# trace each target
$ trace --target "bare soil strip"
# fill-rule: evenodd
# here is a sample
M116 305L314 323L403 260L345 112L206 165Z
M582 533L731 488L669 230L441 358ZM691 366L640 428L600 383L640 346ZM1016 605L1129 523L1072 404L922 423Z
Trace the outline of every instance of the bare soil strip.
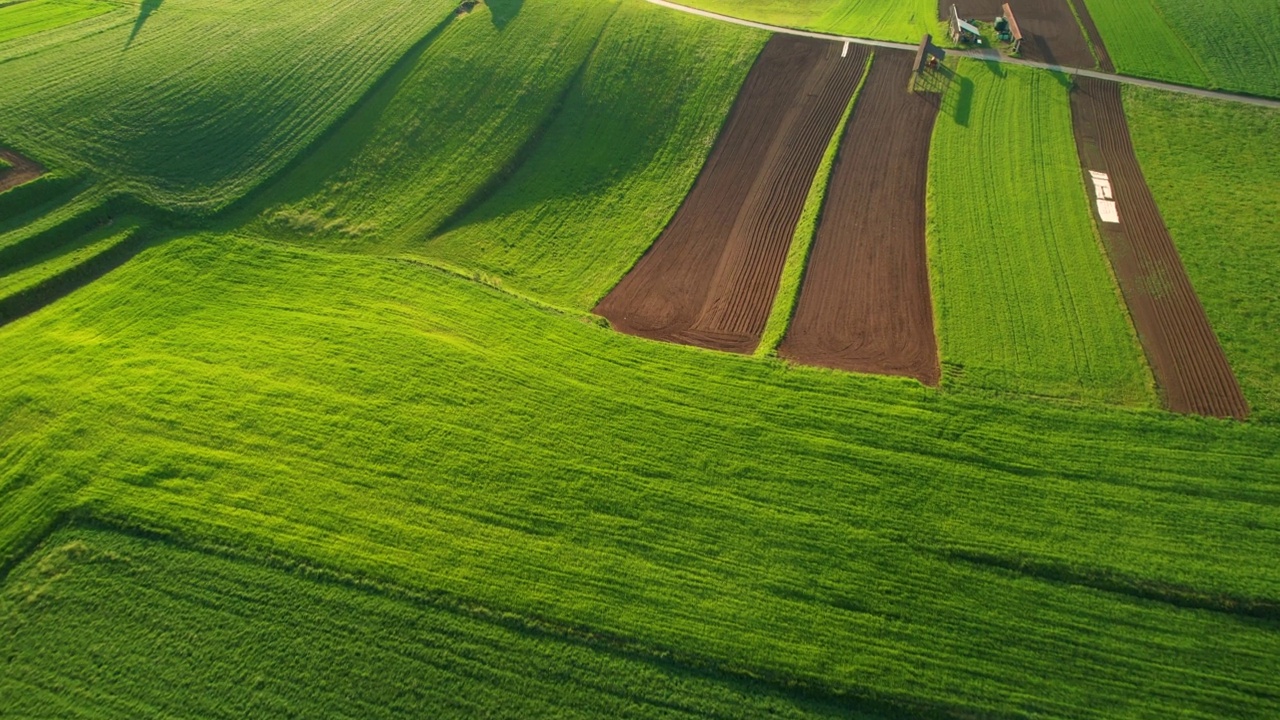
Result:
M925 197L930 141L939 103L937 94L919 94L908 91L914 56L907 52L882 50L876 56L843 137L795 314L778 354L798 362L858 372L910 376L932 386L940 381L940 366L934 329L925 234Z
M0 148L0 157L7 161L12 167L0 171L0 193L35 179L44 174L45 168L39 164L11 150Z
M790 241L820 160L862 74L869 51L855 46L842 58L842 44L779 34L770 40L752 68L712 154L672 222L646 254L594 310L620 331L648 338L750 354L758 344L775 296Z
M1083 68L1093 68L1096 62L1068 0L1008 0L1012 10L1024 35L1022 57L1032 61ZM954 2L962 18L973 18L989 23L1002 13L1002 5L1007 0L939 0L939 18L949 18L950 7ZM1095 26L1082 2L1077 2L1076 6L1099 54L1099 60L1103 70L1109 72L1114 70Z
M1097 223L1131 316L1167 408L1176 412L1246 419L1249 407L1184 268L1140 168L1133 149L1118 83L1081 77L1071 95L1074 132L1086 182L1092 195L1095 191L1090 171L1108 175L1120 223Z

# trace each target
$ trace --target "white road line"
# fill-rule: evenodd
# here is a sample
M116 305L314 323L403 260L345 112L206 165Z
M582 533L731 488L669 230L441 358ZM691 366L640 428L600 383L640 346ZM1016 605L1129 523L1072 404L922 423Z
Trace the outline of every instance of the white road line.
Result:
M1191 87L1124 75L1120 75L1006 57L993 50L949 50L947 54L1028 67L1071 75L1076 75L1211 99L1280 109L1280 100L1271 99ZM646 0L646 2L666 8L718 21L770 32L847 43L852 43L866 46L914 51L918 45L820 33L766 24L693 8L666 0Z

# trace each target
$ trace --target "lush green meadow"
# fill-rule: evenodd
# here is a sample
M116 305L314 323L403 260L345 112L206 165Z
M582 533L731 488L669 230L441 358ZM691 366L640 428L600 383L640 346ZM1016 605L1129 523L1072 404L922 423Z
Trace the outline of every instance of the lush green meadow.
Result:
M88 19L118 9L115 4L101 0L26 0L18 3L0 5L0 43Z
M1272 0L1217 0L1211 3L1195 0L1085 0L1118 70L1128 74L1157 78L1190 85L1218 88L1280 98L1280 5Z
M585 311L653 240L693 181L764 36L628 0L494 0L458 17L454 2L147 0L141 5L0 44L0 138L52 167L51 175L0 195L0 305L74 274L107 253L148 243L122 266L0 331L0 715L151 716L1018 717L1274 717L1280 714L1280 425L1267 421L1275 399L1275 293L1265 294L1275 205L1275 160L1255 137L1274 132L1274 115L1129 93L1139 153L1192 274L1263 422L1240 423L1162 413L1094 232L1071 137L1066 88L1051 74L962 62L931 148L929 241L946 380L943 389L640 340L613 332ZM820 1L789 6L892 34L915 26L922 5ZM815 181L770 328L781 333L825 189ZM1208 186L1239 211L1226 218L1198 204Z
M1280 599L1280 564L1272 560L1280 509L1276 428L1130 411L1105 411L935 393L912 383L809 370L631 338L415 263L357 255L329 255L218 236L167 242L49 310L0 328L0 533L10 557L67 511L261 558L285 558L607 638L694 666L808 688L821 696L959 713L1018 707L1031 715L1273 714L1280 638L1271 625Z
M93 25L92 31L67 36L59 29L0 45L0 141L68 174L87 174L150 203L191 212L204 212L226 206L278 171L345 113L400 56L446 18L457 4L448 0L391 0L387 2L288 0L266 3L249 0L190 0L160 4L147 0L132 17L113 12L74 27Z
M57 532L11 576L0 592L0 630L8 642L5 670L0 676L0 701L6 715L77 717L340 717L385 718L420 716L427 707L433 717L695 718L716 717L851 717L835 703L801 699L762 683L708 673L509 618L479 615L436 598L408 595L305 570L273 568L100 530L78 528Z
M566 307L589 309L609 290L655 239L683 200L714 143L738 89L767 35L728 25L714 24L638 2L625 2L608 23L558 111L505 183L486 195L421 252ZM439 166L456 168L445 176L457 177L456 165L443 158Z
M1280 111L1177 96L1129 87L1124 98L1136 149L1148 180L1192 281L1258 420L1273 422L1280 419L1280 267Z
M580 73L618 2L591 0L529 0L505 23L494 22L486 8L460 18L451 18L435 32L419 53L411 53L374 94L315 151L304 159L255 203L261 232L334 248L387 252L418 249L473 198L487 190L520 157L521 151L540 135Z
M929 242L935 310L946 385L995 391L1148 406L1154 401L1152 381L1094 227L1075 149L1065 80L1049 73L962 60L933 135L929 173Z
M906 42L918 42L923 33L936 31L939 24L936 0L678 0L681 4L730 16L786 27L794 27L842 35Z

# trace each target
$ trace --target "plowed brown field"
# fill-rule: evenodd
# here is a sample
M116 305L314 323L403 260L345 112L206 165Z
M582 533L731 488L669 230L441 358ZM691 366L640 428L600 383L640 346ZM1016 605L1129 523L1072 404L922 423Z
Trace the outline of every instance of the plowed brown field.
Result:
M43 174L45 170L41 165L11 150L0 148L0 156L13 166L11 168L0 170L0 193L32 180Z
M1096 64L1105 72L1114 72L1114 67L1085 4L1079 0L1074 4L1080 15L1079 24L1067 0L1008 0L1024 36L1022 57L1035 61L1081 68L1093 68L1096 61L1079 27L1082 23L1098 56ZM961 17L965 19L973 18L989 23L1002 13L1002 6L1006 0L939 0L939 18L949 18L951 4L955 4Z
M933 320L925 235L925 196L930 140L938 108L938 95L913 93L907 90L913 63L912 53L878 50L844 135L792 323L779 350L779 355L799 362L860 372L911 376L933 386L940 381L940 368Z
M1095 194L1089 170L1108 174L1120 219L1119 224L1098 221L1102 236L1137 331L1167 408L1176 412L1243 419L1248 415L1248 405L1182 264L1134 154L1118 83L1080 77L1070 97L1077 145L1090 195Z
M841 44L778 34L770 40L753 67L713 151L695 185L668 227L641 260L597 306L595 312L609 319L616 330L644 337L748 354L757 346L774 299L788 248L811 183L822 156L862 74L868 53L863 47L850 47L848 57L841 57Z

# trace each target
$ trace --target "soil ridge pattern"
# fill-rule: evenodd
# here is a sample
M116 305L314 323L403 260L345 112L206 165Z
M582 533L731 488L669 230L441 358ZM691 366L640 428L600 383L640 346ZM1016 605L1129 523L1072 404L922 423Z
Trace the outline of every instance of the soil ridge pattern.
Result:
M843 58L840 44L787 35L771 37L749 74L716 145L688 196L654 245L595 309L619 331L647 338L742 353L754 352L764 330L794 231L820 161L862 75L870 51L854 46Z
M1118 83L1080 77L1070 95L1074 132L1086 184L1092 197L1096 192L1090 171L1107 174L1120 222L1106 222L1095 212L1095 218L1119 284L1166 407L1175 412L1246 419L1250 408L1190 281L1144 177L1134 151Z
M904 51L878 51L843 137L794 317L777 354L798 362L852 371L913 377L928 385L938 385L941 374L933 317L926 242L926 190L929 149L940 96L908 90L915 56Z

